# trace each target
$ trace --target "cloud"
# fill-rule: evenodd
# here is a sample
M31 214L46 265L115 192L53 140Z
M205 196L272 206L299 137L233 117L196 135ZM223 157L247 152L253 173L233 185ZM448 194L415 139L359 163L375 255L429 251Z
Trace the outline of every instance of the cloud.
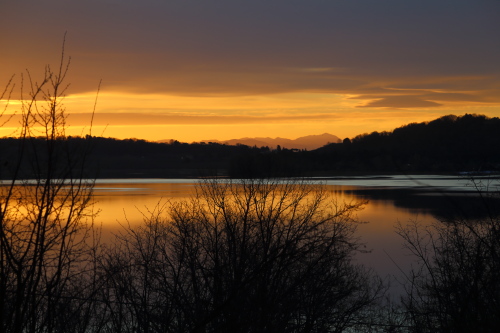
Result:
M418 97L412 96L388 96L377 100L371 101L364 105L357 107L364 107L362 108L371 107L396 108L396 109L405 108L420 108L437 107L443 105L438 103L422 99Z
M267 115L263 116L215 115L196 115L174 114L135 113L100 113L95 115L94 121L93 125L100 126L113 124L113 126L130 125L215 125L248 124L271 123L294 123L302 121L310 121L331 120L339 117L338 115L330 114L313 114L291 115ZM90 123L88 114L71 114L68 120L68 125L82 125Z
M141 126L148 125L213 125L250 124L275 123L296 123L304 121L318 121L339 119L346 117L344 115L333 113L303 114L280 114L272 115L268 114L260 115L224 115L165 113L132 112L122 113L105 113L99 112L93 115L93 119L90 113L69 113L66 122L68 126L90 126L91 124L95 126L105 126L110 125L114 126L135 125ZM3 127L15 127L21 122L21 116L18 114L8 114L1 118L5 123Z
M69 97L96 91L99 80L103 79L102 92L116 93L116 99L107 103L102 117L103 121L138 123L210 123L296 121L298 112L304 117L326 117L323 113L334 114L347 105L351 110L388 109L445 109L500 104L500 44L496 42L500 28L500 1L435 1L365 0L353 1L227 0L194 2L166 0L98 0L76 1L50 0L3 0L0 6L3 16L0 22L0 37L2 41L0 83L6 82L12 73L21 73L27 67L37 78L48 62L55 66L60 57L62 36L67 30L66 53L72 57L69 75ZM151 94L165 97L164 102L168 106L170 96L201 98L232 98L243 106L218 108L200 106L198 116L174 116L175 108L158 107L157 114L134 100L148 99ZM309 94L345 96L346 101L324 99L321 114L316 103L308 109L305 102L295 109L290 101L279 107L273 95ZM261 118L245 114L254 104L245 102L241 97L269 96L272 112ZM114 115L125 109L122 96L129 96L130 112L120 116ZM278 108L282 110L282 115L273 116ZM229 109L237 114L233 117L227 115Z
M154 78L189 73L247 74L278 70L282 68L302 68L305 73L311 69L344 68L385 77L406 76L418 73L437 76L461 73L468 74L491 72L498 74L498 57L500 46L495 42L500 25L497 20L500 6L496 1L454 1L452 7L448 2L422 1L417 2L385 1L381 3L370 0L350 1L227 1L187 3L176 1L126 1L94 0L75 2L48 0L43 2L32 0L4 0L3 4L5 16L2 21L4 45L12 49L2 52L4 56L22 56L23 60L40 64L57 59L62 34L68 30L68 50L74 57L74 65L79 77L98 75L105 76L104 80L131 90L147 83L153 89L169 89ZM233 79L235 89L245 81Z

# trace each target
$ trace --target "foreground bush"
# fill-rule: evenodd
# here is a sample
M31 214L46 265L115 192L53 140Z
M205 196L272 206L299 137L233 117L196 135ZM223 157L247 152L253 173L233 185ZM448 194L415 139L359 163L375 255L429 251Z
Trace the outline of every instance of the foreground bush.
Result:
M381 284L366 271L351 262L360 245L354 233L357 223L353 215L362 204L339 204L323 189L302 183L282 182L267 180L252 180L237 182L206 181L199 186L195 197L190 201L158 206L146 216L144 226L129 230L120 237L119 245L106 257L103 274L108 280L102 291L108 301L101 311L107 322L106 329L113 331L168 332L338 332L357 325L364 320L363 313L380 295Z
M426 227L414 222L399 226L398 232L404 239L406 248L416 257L416 264L407 277L407 293L404 304L412 332L497 332L500 324L500 213L498 202L498 195L473 179L473 184L476 188L482 204L483 217L479 218L457 214L450 219L443 220Z

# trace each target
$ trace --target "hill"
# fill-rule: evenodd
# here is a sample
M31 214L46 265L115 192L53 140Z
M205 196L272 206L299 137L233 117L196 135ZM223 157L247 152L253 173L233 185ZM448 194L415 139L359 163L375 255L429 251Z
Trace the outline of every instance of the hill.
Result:
M360 170L374 172L390 172L394 171L405 172L454 172L478 170L500 170L500 119L496 117L490 118L483 115L467 114L462 116L448 115L429 122L407 124L396 129L391 132L375 132L359 135L341 144L330 144L315 151L316 159L322 163L331 163L330 168L335 168L339 170Z

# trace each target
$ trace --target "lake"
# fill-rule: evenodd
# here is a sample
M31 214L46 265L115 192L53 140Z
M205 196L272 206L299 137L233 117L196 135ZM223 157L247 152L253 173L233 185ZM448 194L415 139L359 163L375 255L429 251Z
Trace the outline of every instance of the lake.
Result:
M457 217L481 218L484 212L477 188L488 186L490 191L498 191L498 179L484 176L475 178L477 183L473 184L467 178L455 176L427 175L409 176L393 175L386 176L343 177L312 179L310 181L321 183L341 199L346 201L357 200L368 201L364 209L357 214L360 221L367 222L359 225L358 234L369 252L360 254L355 258L361 263L372 268L383 277L396 277L401 275L400 269L407 271L413 259L402 249L402 239L395 233L395 226L398 222L405 223L411 220L418 220L425 224ZM126 225L136 226L143 222L142 214L154 208L160 201L186 199L194 192L197 180L181 179L97 179L95 186L95 206L100 212L96 220L103 228L103 240L109 240L112 234L117 233ZM394 293L400 292L401 288L393 288Z

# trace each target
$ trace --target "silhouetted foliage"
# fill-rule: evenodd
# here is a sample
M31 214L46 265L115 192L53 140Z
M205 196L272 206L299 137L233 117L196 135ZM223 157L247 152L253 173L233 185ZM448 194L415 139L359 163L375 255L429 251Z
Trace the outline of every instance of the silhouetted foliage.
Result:
M98 167L100 178L181 177L227 176L235 178L309 176L342 173L376 173L399 172L403 173L446 172L455 172L477 170L500 170L500 119L474 115L465 115L461 117L446 116L427 123L411 124L396 129L392 132L376 132L360 135L352 139L346 139L341 143L330 144L313 151L302 151L284 148L272 150L267 147L251 147L243 145L228 145L216 143L182 143L175 141L168 143L157 143L134 139L119 140L109 138L91 137L94 144L92 163ZM2 138L0 142L0 148L4 156L15 157L17 153L13 138ZM72 137L63 144L78 145L87 138ZM43 145L43 139L33 139L33 147ZM0 177L6 179L11 176L4 171Z
M500 119L477 115L466 114L460 117L451 115L442 117L427 123L412 123L396 129L392 132L376 132L360 135L352 139L352 144L331 144L316 150L311 156L319 161L320 169L334 171L397 172L453 172L479 170L500 170Z
M86 242L93 236L91 203L94 180L87 180L84 176L88 153L88 140L81 145L71 145L65 135L66 114L62 102L66 86L64 82L69 64L63 52L61 62L56 71L47 66L42 80L37 82L27 73L27 92L21 87L21 103L17 111L22 120L17 133L18 139L2 139L1 174L10 180L0 182L0 332L18 333L27 332L52 332L85 331L92 306L88 299L93 289L92 258L95 248Z
M398 227L398 232L405 242L405 247L416 257L416 266L408 273L406 283L407 293L404 303L413 332L497 332L500 324L500 211L496 200L490 197L499 195L484 189L482 185L473 180L483 200L483 207L486 217L479 219L460 217L439 221L428 227L423 227L416 220Z
M250 180L235 183L229 182L207 181L198 187L197 195L191 200L158 207L145 217L144 225L119 236L119 246L107 257L104 267L108 282L101 292L111 299L105 311L112 331L129 332L341 332L367 321L365 312L381 294L381 283L363 268L354 264L351 258L360 245L355 236L356 222L353 213L361 207L361 203L339 204L320 188L304 183L270 180Z

